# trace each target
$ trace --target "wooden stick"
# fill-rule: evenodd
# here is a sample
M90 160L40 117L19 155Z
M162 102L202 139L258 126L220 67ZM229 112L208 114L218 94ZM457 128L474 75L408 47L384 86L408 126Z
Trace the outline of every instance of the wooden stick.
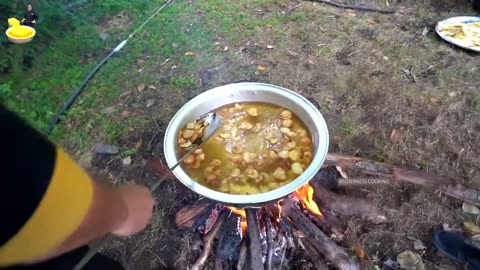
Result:
M480 206L480 191L472 189L469 189L460 184L454 185L453 182L446 178L436 174L423 172L389 164L377 162L366 159L336 154L328 154L325 163L330 165L339 166L346 169L362 173L366 175L380 175L394 180L398 182L406 182L431 188L453 198L471 203Z
M214 226L214 227L208 234L205 238L205 242L204 247L202 253L191 268L193 270L198 270L203 266L207 259L210 253L212 247L213 241L226 219L227 219L228 215L226 211L222 211L224 212L219 215L221 215L217 220Z
M260 231L257 214L258 210L253 208L246 208L247 227L247 231L249 240L249 247L251 267L252 270L263 270L264 268L262 260L261 245L260 235Z
M197 218L205 213L210 207L210 203L208 200L204 199L202 200L197 200L195 204L191 206L183 208L176 215L175 222L177 226L183 229L192 229L193 226Z
M383 9L371 7L356 6L352 5L343 4L327 0L307 0L309 1L322 3L337 7L348 9L353 9L365 11L369 11L387 14L390 14L395 13L395 10L391 9Z
M324 260L321 255L315 248L314 246L307 238L303 237L299 237L298 240L300 244L310 258L310 260L313 264L316 270L327 270L329 269L327 265L325 264Z
M313 188L315 192L315 196L317 200L321 202L322 207L328 208L334 212L348 216L357 215L361 217L369 220L376 224L382 223L386 221L385 215L381 214L377 207L371 203L361 198L339 195L335 193L328 190L321 185L319 181L310 181L310 184Z
M309 216L319 228L331 237L337 240L342 240L344 236L345 229L342 227L341 228L337 227L337 224L328 222L328 221L325 217L325 215L326 211L323 211L324 208L322 207L322 216L319 216L314 214L310 214Z
M272 225L272 224L270 219L271 215L265 214L264 217L264 221L266 233L267 243L267 258L265 264L265 269L268 270L272 270L273 247Z
M330 261L334 264L341 270L360 270L359 266L349 257L345 251L341 248L327 236L316 226L295 206L295 202L287 198L284 202L282 210L282 214L290 218L292 225L304 234L315 247L317 251L324 255L326 259Z
M240 250L239 257L236 267L237 270L243 270L243 268L245 264L247 256L248 247L246 238L245 236L242 242Z

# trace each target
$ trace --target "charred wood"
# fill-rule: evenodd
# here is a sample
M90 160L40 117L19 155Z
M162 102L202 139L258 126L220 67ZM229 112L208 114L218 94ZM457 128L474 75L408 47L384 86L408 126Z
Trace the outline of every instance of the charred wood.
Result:
M222 228L216 250L216 256L225 262L230 262L232 261L237 262L243 237L243 233L240 224L242 218L239 214L232 213L230 217L226 220Z
M228 211L222 211L219 216L215 223L215 224L210 232L205 236L204 245L202 253L191 268L193 270L199 270L203 266L207 259L211 250L213 243L214 240L216 236L220 230L223 224L228 217L229 215Z
M317 251L324 255L326 259L330 261L340 269L343 270L360 270L359 266L349 257L345 251L334 242L316 226L295 206L295 202L289 199L284 199L283 214L289 218L293 226L297 228L315 247Z
M193 229L199 226L206 221L210 212L213 208L213 203L205 199L199 200L194 204L188 207L183 208L177 213L175 221L177 226L180 230L188 230Z
M250 208L246 209L247 227L247 232L249 241L249 245L250 263L253 270L264 270L262 259L261 244L260 233L260 229L258 220L257 209Z

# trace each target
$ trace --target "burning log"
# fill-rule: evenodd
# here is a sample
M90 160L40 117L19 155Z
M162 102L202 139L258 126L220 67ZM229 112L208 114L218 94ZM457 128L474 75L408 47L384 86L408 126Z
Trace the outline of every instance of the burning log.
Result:
M240 251L240 246L242 242L243 238L243 234L242 229L240 225L242 217L238 214L232 213L230 217L226 220L222 228L222 232L217 245L216 252L216 256L220 259L225 262L234 261L238 261L238 255Z
M253 208L248 208L250 209L246 209L247 225L247 230L249 241L249 252L250 256L251 269L256 270L264 270L262 259L260 233L260 229L258 221L258 210Z
M459 184L454 185L453 182L439 175L406 168L389 164L377 162L371 160L348 156L344 156L336 154L328 154L327 159L325 163L330 165L339 166L345 169L362 173L366 175L371 175L380 176L392 179L399 182L406 182L427 187L434 188L438 191L450 197L480 206L480 191L472 189L469 189Z
M360 270L359 266L347 255L347 253L334 242L317 227L295 206L295 202L288 198L284 200L282 214L289 218L293 226L297 228L305 237L309 239L316 250L325 256L330 261L342 270Z
M211 211L213 207L213 203L205 199L199 200L194 204L192 206L183 208L177 213L175 221L179 229L184 230L189 230L197 227L206 220Z
M238 270L242 270L245 264L247 258L248 248L247 241L243 240L241 245L238 262L237 263L236 269Z
M344 232L346 231L346 228L343 223L341 223L339 219L329 212L325 210L322 211L322 216L320 216L313 214L309 214L308 216L315 224L318 227L332 238L336 240L342 240L344 236Z
M191 268L193 270L199 270L204 264L207 259L212 247L213 242L216 236L223 224L227 218L229 216L227 211L222 211L219 216L214 225L211 231L207 234L205 238L204 245L202 253Z
M269 215L265 213L264 217L264 221L266 233L267 243L267 258L265 264L265 269L268 270L272 270L273 247L272 225L271 222L270 217Z

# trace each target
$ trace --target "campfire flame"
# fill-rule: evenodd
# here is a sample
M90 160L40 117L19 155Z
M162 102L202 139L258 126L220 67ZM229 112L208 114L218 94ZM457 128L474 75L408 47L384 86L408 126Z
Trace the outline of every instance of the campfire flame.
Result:
M309 209L314 213L320 216L322 215L320 209L316 203L313 199L314 191L313 187L307 184L301 187L294 192L291 196L292 196L302 202L303 206ZM247 228L246 214L245 210L236 208L231 206L227 206L228 209L232 211L232 212L241 216L242 220L240 225L244 233L246 232ZM277 202L277 204L279 215L276 221L280 222L282 215L282 208L281 204L282 200Z
M303 202L304 206L308 208L314 213L321 216L322 214L318 206L314 200L313 199L314 190L313 187L308 184L306 184L296 190L293 196Z
M242 218L240 225L242 229L243 233L245 233L247 229L246 214L245 210L241 209L238 209L234 207L228 206L227 207L228 209L232 211L232 212L241 216Z

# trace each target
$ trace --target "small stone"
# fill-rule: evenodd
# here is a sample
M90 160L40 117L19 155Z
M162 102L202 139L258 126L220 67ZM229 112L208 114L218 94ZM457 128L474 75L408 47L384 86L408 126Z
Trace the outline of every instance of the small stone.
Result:
M114 145L102 144L97 144L95 147L95 153L100 154L117 154L119 151L119 147Z
M464 222L463 224L463 228L466 234L470 235L468 236L472 236L479 235L480 233L480 227L479 227L472 222Z
M109 114L113 114L111 113L115 112L115 107L113 106L109 107L103 108L100 110L100 113L108 115Z
M122 160L122 163L125 165L130 165L132 161L131 157L129 156L125 158Z
M422 242L422 241L417 239L417 240L414 241L414 249L417 250L422 250L426 249L426 247Z
M109 37L110 36L106 33L100 33L99 35L100 39L103 39L101 40L106 41Z
M465 202L464 202L462 206L462 210L463 212L468 214L479 215L480 213L480 209L476 206L472 204Z
M400 265L400 269L411 270L425 270L425 265L424 267L423 261L420 255L414 252L408 250L401 253L397 255L397 261Z
M451 231L450 230L449 224L444 223L442 226L443 228L443 230L447 231Z
M89 151L82 155L78 161L78 164L81 168L86 169L90 169L92 166L92 161L93 157L91 152Z
M387 260L383 262L384 265L388 267L393 268L396 264L396 262L390 258L387 259Z

